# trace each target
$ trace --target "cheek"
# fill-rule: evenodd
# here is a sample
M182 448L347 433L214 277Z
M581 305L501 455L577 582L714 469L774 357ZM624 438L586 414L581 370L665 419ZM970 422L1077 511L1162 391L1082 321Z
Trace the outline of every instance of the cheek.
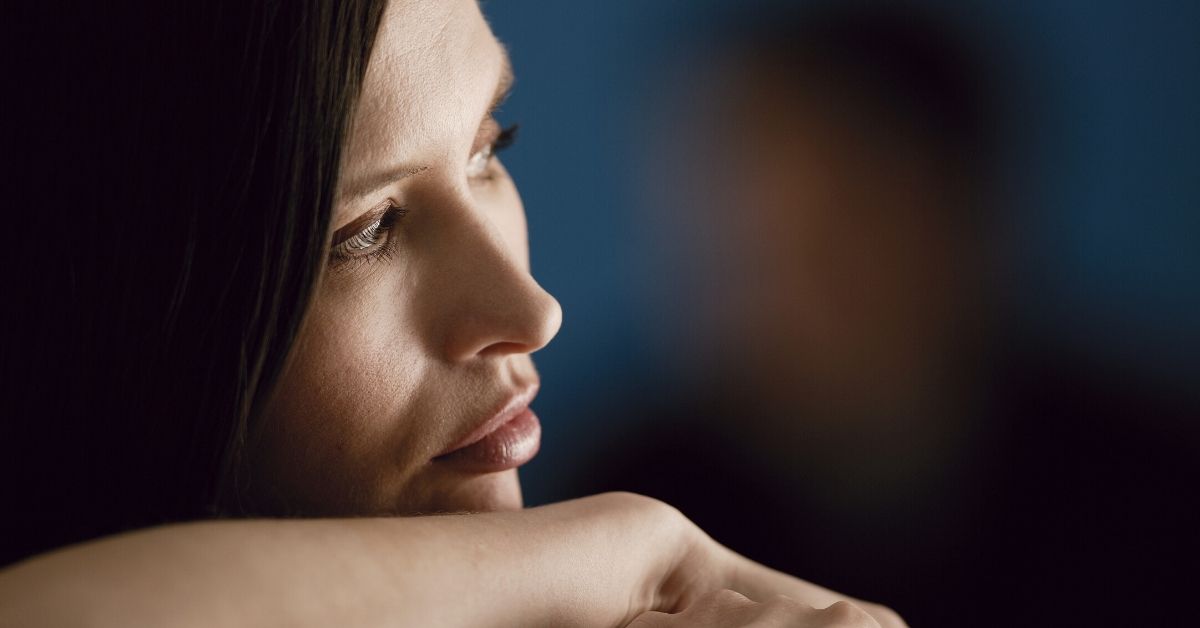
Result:
M308 511L325 512L369 510L384 499L420 458L422 444L413 417L423 413L417 401L423 365L416 343L402 336L404 312L386 307L369 294L327 292L315 302L290 362L266 409L253 473L293 503Z
M466 223L442 223L455 213L413 212L398 232L397 254L346 275L328 275L320 287L285 372L268 405L249 466L251 480L262 488L251 491L253 504L268 514L355 515L520 508L520 492L516 471L478 476L442 472L428 464L479 402L471 393L488 387L480 382L495 375L478 369L450 368L443 355L447 325L463 302L461 287L472 276L459 274L473 249L445 245L456 241L433 236L463 233ZM473 210L486 217L514 260L529 269L524 211L513 182L504 177L474 190Z

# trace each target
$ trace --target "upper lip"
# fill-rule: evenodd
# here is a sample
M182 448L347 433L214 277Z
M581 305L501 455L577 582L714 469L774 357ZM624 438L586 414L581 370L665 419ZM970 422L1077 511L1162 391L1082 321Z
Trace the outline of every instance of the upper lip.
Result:
M525 410L537 395L539 388L539 384L535 383L526 386L509 395L496 411L488 415L488 417L451 445L435 456L440 457L469 446L481 440Z

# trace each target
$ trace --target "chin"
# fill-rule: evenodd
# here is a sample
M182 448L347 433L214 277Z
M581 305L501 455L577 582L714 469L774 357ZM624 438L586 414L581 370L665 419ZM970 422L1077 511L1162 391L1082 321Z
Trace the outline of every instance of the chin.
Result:
M523 506L523 498L516 468L505 471L478 475L462 479L440 493L436 499L435 510L439 512L483 512L520 510Z

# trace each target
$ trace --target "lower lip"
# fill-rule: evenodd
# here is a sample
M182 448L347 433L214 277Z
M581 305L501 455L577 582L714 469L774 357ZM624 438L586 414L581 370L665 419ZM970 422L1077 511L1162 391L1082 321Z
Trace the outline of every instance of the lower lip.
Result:
M515 468L524 465L536 455L540 447L541 427L537 416L528 407L480 440L472 444L438 457L435 461L451 465L461 470L473 473L492 473Z

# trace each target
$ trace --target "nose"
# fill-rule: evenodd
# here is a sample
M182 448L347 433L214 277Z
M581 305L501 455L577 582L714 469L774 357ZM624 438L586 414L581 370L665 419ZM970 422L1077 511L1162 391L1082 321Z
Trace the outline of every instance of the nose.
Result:
M528 269L524 218L518 205L515 215L495 222L468 207L449 215L442 231L439 280L435 289L440 306L435 313L443 358L450 362L463 362L479 357L491 357L535 352L545 346L558 333L563 315L559 303L533 279Z

